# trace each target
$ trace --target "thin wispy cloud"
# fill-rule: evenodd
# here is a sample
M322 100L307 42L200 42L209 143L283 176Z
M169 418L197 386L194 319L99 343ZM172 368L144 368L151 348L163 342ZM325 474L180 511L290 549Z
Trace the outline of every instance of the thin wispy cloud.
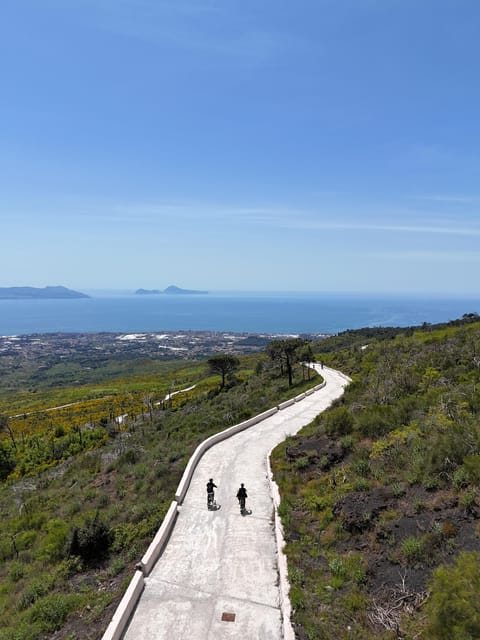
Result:
M480 236L480 221L476 224L472 224L471 221L447 221L442 217L436 221L430 216L408 212L408 214L395 212L395 218L400 219L409 219L408 223L378 221L360 212L356 218L352 218L350 214L344 215L326 210L320 213L314 212L304 212L300 210L271 211L265 219L272 223L293 229L302 230L326 230L380 232L470 236ZM423 222L424 218L427 222Z
M215 205L196 205L165 204L160 205L116 207L110 215L120 215L136 220L140 217L144 219L156 219L164 217L172 217L178 219L199 219L220 221L224 224L235 223L302 231L316 231L375 232L399 234L411 234L465 236L480 236L480 225L470 225L458 222L447 224L443 221L436 224L417 222L410 222L406 224L380 222L363 218L353 219L332 214L327 211L319 213L315 212L306 212L298 209L259 207L238 207Z
M466 204L473 204L480 203L480 196L447 195L439 194L433 195L413 195L408 197L413 200L430 202L439 203Z
M420 225L412 224L408 225L360 222L351 221L347 222L305 221L307 222L295 224L295 227L303 229L334 230L377 232L382 232L420 234L455 235L462 236L480 236L480 228L475 227L441 226Z
M396 221L386 222L359 211L355 217L347 209L343 212L329 210L327 206L321 210L308 210L291 207L267 206L234 206L230 204L167 201L163 202L98 203L98 202L75 204L62 203L43 212L36 211L39 218L47 219L64 218L82 221L130 224L147 223L162 223L166 221L212 221L226 226L230 224L263 227L296 231L334 231L401 234L412 234L449 236L480 236L480 219L476 218L472 220L465 216L460 219L433 218L421 212L394 212L388 217L394 217ZM12 220L31 215L32 211L11 211L10 216Z
M96 0L74 0L76 6L82 10L84 15L87 8L91 23L98 28L125 36L190 52L195 52L220 58L224 56L251 61L268 60L294 39L291 35L278 33L269 27L257 25L251 16L248 7L229 0L219 2L175 0L162 1L154 0L105 0L101 3ZM57 0L53 0L59 6L63 5Z
M378 252L366 252L362 254L362 258L367 258L385 261L403 261L411 263L418 262L433 263L480 263L480 252L448 251L418 250L420 251L400 251Z

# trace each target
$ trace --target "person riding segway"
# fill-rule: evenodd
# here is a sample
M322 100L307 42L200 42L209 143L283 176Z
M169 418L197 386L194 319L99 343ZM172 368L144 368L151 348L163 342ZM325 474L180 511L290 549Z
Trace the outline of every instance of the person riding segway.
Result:
M243 483L241 483L241 485L237 492L236 496L239 502L241 515L242 514L243 516L246 512L246 508L245 504L246 504L247 493L246 488L245 488Z
M207 508L209 509L213 508L215 504L214 495L214 489L218 487L214 484L212 477L207 483L206 487L207 491Z

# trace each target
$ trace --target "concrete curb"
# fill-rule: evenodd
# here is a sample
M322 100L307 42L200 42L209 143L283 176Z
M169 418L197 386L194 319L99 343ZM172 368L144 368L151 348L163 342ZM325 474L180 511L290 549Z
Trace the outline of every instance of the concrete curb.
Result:
M291 603L289 598L290 584L288 580L288 566L287 557L283 550L285 546L284 532L282 523L277 511L281 501L279 488L273 477L270 460L273 449L268 453L266 461L267 469L267 475L274 506L274 529L277 548L277 559L279 578L279 600L282 617L283 636L283 640L295 640L295 633L291 621L291 616L292 610ZM288 406L321 389L327 385L325 380L311 389L282 405ZM346 381L350 382L351 380L347 375L340 374ZM278 408L283 408L280 404Z
M291 621L291 614L292 610L289 597L290 585L288 578L288 567L287 558L283 551L285 545L283 525L277 511L281 501L279 488L273 477L270 460L273 449L266 456L267 476L274 506L274 529L277 548L277 559L279 578L280 609L282 616L283 640L295 640L295 634ZM325 387L327 382L325 381L315 386L314 388L295 398L279 405L279 408L287 407Z
M166 514L158 531L143 557L140 563L139 567L144 576L148 576L159 557L167 541L176 519L178 512L177 508L179 504L173 500Z
M273 449L268 454L266 459L267 469L267 475L274 506L274 525L275 537L277 548L277 561L279 577L280 610L282 615L283 640L295 640L295 635L291 621L291 605L289 595L290 585L288 579L288 570L287 557L283 551L285 544L283 528L278 512L281 499L278 486L273 478L273 474L271 468L270 459Z
M295 399L293 398L286 401L285 401L278 405L278 409L281 410L285 408L294 404L295 403Z
M124 595L113 616L111 621L104 634L101 640L120 640L126 625L137 603L144 588L144 577L141 571L137 570L134 575Z

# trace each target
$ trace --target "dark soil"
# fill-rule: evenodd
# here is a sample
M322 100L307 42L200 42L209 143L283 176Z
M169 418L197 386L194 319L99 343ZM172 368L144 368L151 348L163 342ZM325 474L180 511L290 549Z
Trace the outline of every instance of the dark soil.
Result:
M462 491L452 488L431 490L404 482L397 482L391 485L376 486L364 491L353 491L334 504L333 513L336 523L341 523L344 534L338 536L332 548L339 554L361 553L366 565L365 591L371 605L390 612L400 600L414 609L419 607L426 597L432 572L441 564L452 563L461 551L480 551L480 506L478 497L466 506L461 501ZM351 461L351 454L338 442L324 435L303 439L286 449L286 457L298 470L305 483L328 472L332 488L340 482L350 480L340 469ZM310 519L300 503L291 513L291 523L288 537L292 542L301 540L306 526L312 531L318 526L318 519ZM321 554L304 555L303 561L310 571L329 570L325 555ZM298 623L295 628L296 639L302 640L308 636ZM369 476L370 485L376 482ZM321 533L317 529L320 546Z
M362 492L353 492L334 506L334 513L351 535L341 545L342 551L361 550L368 563L368 590L377 593L402 584L411 591L425 591L432 571L438 564L451 562L459 551L480 550L480 511L476 502L468 509L461 505L453 491L428 492L420 488L406 486L399 497L390 488L380 488ZM421 539L422 546L417 555L409 556L404 550L401 543L410 538Z
M340 443L322 435L321 437L309 439L293 447L287 447L286 452L287 459L291 461L301 458L308 457L309 464L320 466L322 470L327 470L336 464L342 461L347 453L344 447Z

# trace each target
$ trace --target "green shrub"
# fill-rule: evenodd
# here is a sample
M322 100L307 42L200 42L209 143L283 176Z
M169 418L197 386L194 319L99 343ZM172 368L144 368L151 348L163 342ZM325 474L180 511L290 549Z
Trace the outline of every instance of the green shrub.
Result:
M331 499L327 496L318 494L312 491L305 490L303 494L303 503L310 511L315 512L321 511L327 507L332 507Z
M480 465L477 461L477 456L470 456L472 444L477 447L480 440L479 426L466 422L435 429L424 442L420 449L421 463L425 476L444 472L453 473L466 462L465 468L474 479L480 469Z
M464 507L467 512L476 504L476 493L474 489L470 488L463 492L459 499L460 504Z
M81 558L85 563L94 565L105 558L108 554L113 541L113 533L106 524L99 517L97 512L93 520L87 520L85 526L81 527L75 527L72 531L68 547L68 552L70 556L76 556Z
M364 458L360 458L353 461L351 466L354 473L361 476L366 477L370 476L370 464L369 460Z
M365 611L367 607L367 599L364 593L363 593L356 588L349 592L343 596L341 601L343 606L347 611L352 613Z
M329 561L328 565L331 572L333 576L342 577L346 577L346 568L343 559L337 556L333 556Z
M455 470L453 477L453 485L456 489L460 489L465 487L469 485L470 481L470 475L464 465Z
M480 455L469 455L464 458L463 467L467 473L468 477L473 484L480 485Z
M376 405L372 404L367 408L363 409L356 418L359 430L364 436L373 437L379 437L386 434L399 426L395 418L393 408L386 405Z
M417 561L421 559L424 551L424 543L422 539L414 536L408 536L401 544L401 550L405 558L408 563L412 563Z
M46 595L53 587L55 583L55 576L52 574L43 574L32 580L27 586L18 604L18 608L21 610L29 608L30 606L40 598Z
M78 573L82 570L82 566L81 561L78 557L71 557L64 560L56 566L56 574L60 580L66 580Z
M355 479L352 485L352 489L355 491L368 491L370 488L370 483L368 479L366 478L359 478Z
M132 470L133 474L136 479L141 479L145 478L150 470L150 468L147 464L143 463L139 463L134 466Z
M118 461L118 466L128 465L132 465L138 462L140 456L138 451L134 449L128 449L119 456Z
M136 534L136 529L133 523L121 523L114 527L113 532L113 541L110 549L114 552L118 552L129 547L132 543L135 538Z
M280 504L277 510L283 525L287 530L290 526L292 515L292 508L290 504L285 500L281 500Z
M106 493L104 493L100 495L98 499L98 506L104 508L108 506L110 501L109 495Z
M12 471L14 471L16 465L14 453L9 445L5 443L0 441L0 481L6 479Z
M329 507L327 507L323 509L319 515L319 522L321 529L325 529L334 519L333 509Z
M292 607L294 610L299 609L304 609L306 604L306 600L304 590L296 585L292 585L289 592L289 596Z
M65 521L57 519L52 519L47 524L47 532L40 545L37 552L37 557L41 560L49 562L53 562L61 559L65 556L68 533L68 526Z
M58 630L70 614L78 608L84 597L80 594L67 594L53 593L41 598L34 603L28 613L28 621L39 624L44 632L48 632Z
M112 577L113 577L119 574L125 569L126 565L125 560L121 557L117 557L112 560L112 561L108 569L108 575Z
M41 625L37 623L33 624L31 622L25 623L22 622L14 627L7 627L0 630L0 640L38 640L42 633Z
M349 452L353 450L354 446L354 440L352 436L350 435L344 435L340 440L340 444L346 452Z
M346 574L349 580L357 584L361 584L365 582L367 570L366 563L363 557L359 554L351 553L344 560L346 568Z
M15 557L15 553L11 539L6 537L1 536L0 539L0 561L4 562L5 561L14 557Z
M291 585L295 585L300 587L303 585L305 577L304 575L304 571L296 566L293 566L288 568L288 579Z
M300 470L304 469L308 467L310 463L309 458L308 456L304 456L297 458L294 462L293 466L295 470Z
M24 577L25 573L25 566L22 562L14 561L10 563L8 569L8 573L9 579L13 582L17 582Z
M82 505L79 501L75 500L70 501L66 506L65 511L66 516L72 516L78 513L82 510Z
M430 491L434 491L438 489L442 486L442 481L439 475L428 475L423 477L423 484L425 488L426 489Z
M354 425L354 419L346 407L339 407L332 409L325 415L324 424L326 433L331 436L344 436L349 434L352 432Z
M18 551L29 549L32 547L37 537L37 531L28 530L24 531L18 533L15 537L15 545Z
M428 617L428 637L432 640L474 640L480 637L480 552L462 552L453 566L440 566L434 572L430 583L431 595L425 607Z
M393 496L397 497L397 498L402 496L405 495L406 491L405 487L400 483L396 482L391 485L391 488Z
M361 555L354 553L349 554L341 557L337 555L332 555L328 563L329 568L334 577L341 578L357 584L364 582L366 575L366 565L365 561Z

